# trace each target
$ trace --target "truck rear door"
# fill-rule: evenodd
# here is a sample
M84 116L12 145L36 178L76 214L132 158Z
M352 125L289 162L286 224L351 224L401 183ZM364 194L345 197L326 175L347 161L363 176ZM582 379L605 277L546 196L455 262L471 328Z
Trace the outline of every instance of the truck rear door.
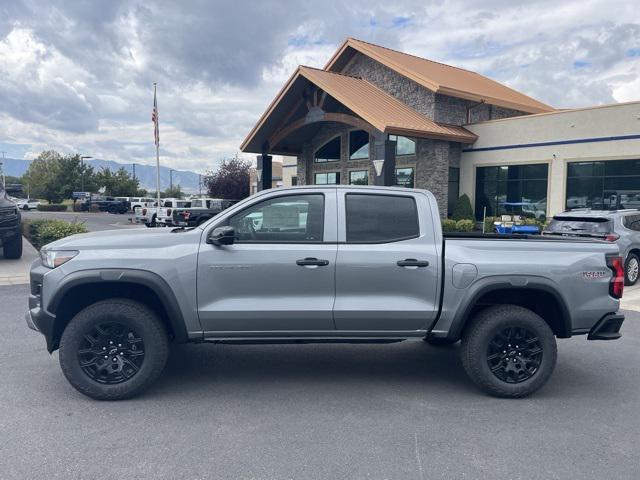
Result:
M336 266L336 299L334 309L334 319L337 330L400 331L420 330L426 327L436 317L439 270L439 255L433 224L432 206L428 196L417 192L381 189L361 191L338 190L338 248Z

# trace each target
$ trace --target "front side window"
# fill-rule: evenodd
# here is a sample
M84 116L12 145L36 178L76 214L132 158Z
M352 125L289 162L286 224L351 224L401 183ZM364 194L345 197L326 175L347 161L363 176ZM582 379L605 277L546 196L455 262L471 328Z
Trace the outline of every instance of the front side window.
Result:
M403 187L408 188L414 188L414 168L396 168L395 173L395 186Z
M341 137L337 136L323 145L321 148L316 151L314 159L315 163L322 163L338 161L340 160L341 146Z
M396 141L396 156L411 155L415 155L416 151L416 145L415 141L407 137L394 135L389 135L389 140Z
M361 130L358 130L349 132L349 160L365 159L369 159L369 136L368 132Z
M314 177L314 183L317 185L335 185L340 184L340 172L325 172L323 173L316 173Z
M321 242L323 238L324 214L324 196L320 194L307 194L305 195L289 195L266 200L252 206L236 214L229 219L229 225L234 228L238 243L311 243Z
M388 195L356 194L346 194L346 239L348 243L381 243L399 241L419 236L419 230L418 215L415 200L411 197Z
M368 185L368 170L362 170L360 171L353 171L349 172L349 185Z

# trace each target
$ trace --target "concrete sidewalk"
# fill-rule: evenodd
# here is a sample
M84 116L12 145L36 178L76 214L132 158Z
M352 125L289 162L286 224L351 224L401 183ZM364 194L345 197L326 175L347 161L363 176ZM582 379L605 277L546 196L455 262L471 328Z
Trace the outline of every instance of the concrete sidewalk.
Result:
M38 253L34 247L23 237L23 254L21 258L16 260L7 260L2 257L2 250L0 247L0 286L25 284L29 284L29 269L34 259L38 257Z

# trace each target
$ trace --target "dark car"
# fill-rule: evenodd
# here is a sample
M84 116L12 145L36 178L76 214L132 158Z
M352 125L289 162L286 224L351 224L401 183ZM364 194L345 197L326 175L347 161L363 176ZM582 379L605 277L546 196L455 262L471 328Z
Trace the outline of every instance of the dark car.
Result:
M19 259L22 255L21 215L15 203L8 198L5 189L0 182L0 245L2 246L4 259Z
M192 199L190 207L182 208L174 208L172 215L172 222L174 226L194 227L202 224L211 218L237 202L233 200L217 199L204 198L200 199Z
M126 201L119 200L113 197L95 196L91 196L79 206L82 211L91 211L94 205L97 207L99 211L113 213L123 214L128 212L129 208L128 202Z

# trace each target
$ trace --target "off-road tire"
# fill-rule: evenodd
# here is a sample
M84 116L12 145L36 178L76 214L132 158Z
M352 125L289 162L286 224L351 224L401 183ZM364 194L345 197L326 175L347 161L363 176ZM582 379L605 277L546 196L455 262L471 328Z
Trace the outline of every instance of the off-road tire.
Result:
M17 259L21 258L23 250L22 237L21 235L16 235L13 239L9 241L5 240L2 245L3 251L3 255L5 259Z
M474 383L483 390L491 395L506 398L516 398L528 396L543 386L549 379L554 369L557 359L557 347L554 335L547 323L538 315L530 310L516 305L498 305L481 310L470 322L465 329L462 340L461 349L461 356L462 364L467 374ZM536 336L542 349L542 356L539 367L531 377L519 383L510 383L501 379L491 371L488 359L489 345L498 333L509 327L523 328Z
M127 299L116 298L98 302L85 308L73 317L65 329L60 342L59 359L63 373L72 386L85 395L97 400L121 400L137 395L154 382L161 374L168 356L168 336L160 320L154 312L141 303ZM144 346L144 358L138 372L130 378L118 384L106 384L95 381L81 368L78 351L86 334L98 324L115 321L126 325L135 331L142 339Z
M635 266L640 264L640 258L635 253L630 253L627 258L625 264L625 286L631 286L635 285L640 277L636 270L636 276L633 280L629 278L630 269L629 269L631 262L635 262Z

